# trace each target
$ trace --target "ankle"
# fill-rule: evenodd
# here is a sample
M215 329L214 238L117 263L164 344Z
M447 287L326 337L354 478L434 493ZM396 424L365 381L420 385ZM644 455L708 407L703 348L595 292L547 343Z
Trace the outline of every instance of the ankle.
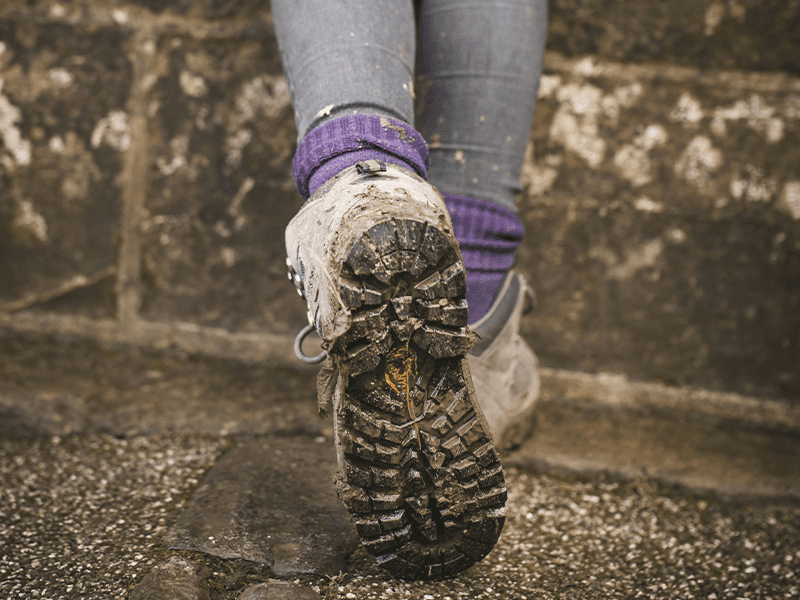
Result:
M444 198L453 224L455 237L459 243L466 272L467 286L467 300L469 307L469 324L473 324L485 315L492 303L506 275L513 264L515 251L521 242L524 234L522 223L511 210L490 202L468 197L446 194Z
M306 199L327 181L343 170L363 160L378 160L396 165L413 171L424 178L427 174L428 158L427 147L421 135L409 125L399 120L379 115L356 114L343 116L324 123L307 134L298 147L293 163L293 174L299 193Z

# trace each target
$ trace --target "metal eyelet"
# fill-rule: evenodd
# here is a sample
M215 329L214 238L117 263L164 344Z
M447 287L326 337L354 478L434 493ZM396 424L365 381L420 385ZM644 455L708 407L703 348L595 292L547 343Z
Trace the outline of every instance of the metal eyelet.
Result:
M297 357L306 364L318 364L325 360L327 356L327 352L324 351L318 355L313 357L304 354L302 347L302 343L311 331L315 330L313 325L309 324L302 329L297 336L294 343L294 350Z

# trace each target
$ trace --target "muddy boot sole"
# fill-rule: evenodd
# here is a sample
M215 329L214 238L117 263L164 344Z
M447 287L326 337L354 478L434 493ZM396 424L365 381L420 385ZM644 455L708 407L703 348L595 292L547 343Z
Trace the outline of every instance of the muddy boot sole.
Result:
M387 571L402 579L437 579L456 575L485 557L494 546L504 526L506 493L503 472L474 393L465 356L473 341L467 326L466 278L454 238L431 224L408 217L395 217L376 223L350 243L338 282L340 298L353 315L349 328L329 350L347 381L335 407L335 425L341 461L336 488L366 549Z

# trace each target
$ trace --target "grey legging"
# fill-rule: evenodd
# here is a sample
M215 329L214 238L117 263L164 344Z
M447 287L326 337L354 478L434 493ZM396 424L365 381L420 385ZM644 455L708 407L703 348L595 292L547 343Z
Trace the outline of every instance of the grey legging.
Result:
M398 118L415 127L428 142L430 154L429 180L443 193L479 198L515 210L514 197L520 186L519 177L531 124L542 63L547 17L547 0L423 0L419 4L417 41L413 0L272 0L272 9L283 65L289 83L300 140L317 125L347 113L379 114ZM415 76L415 40L418 44Z

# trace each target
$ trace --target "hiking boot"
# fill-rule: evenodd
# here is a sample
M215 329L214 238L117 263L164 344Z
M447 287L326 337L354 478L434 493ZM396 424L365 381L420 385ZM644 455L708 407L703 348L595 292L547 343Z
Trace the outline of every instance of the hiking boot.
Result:
M488 312L471 327L479 339L468 352L468 360L480 406L492 433L496 449L506 450L516 447L529 435L535 426L534 411L540 388L537 357L519 334L520 322L530 291L524 278L517 273L509 272L502 284Z
M338 467L337 490L366 549L392 574L403 579L434 579L455 575L488 555L504 527L506 494L503 473L485 420L476 399L466 355L475 338L467 326L466 282L462 259L442 196L422 178L403 168L376 161L365 161L345 170L318 189L287 227L286 238L290 275L307 301L309 321L319 334L328 358L318 378L320 408L323 415L332 401Z

